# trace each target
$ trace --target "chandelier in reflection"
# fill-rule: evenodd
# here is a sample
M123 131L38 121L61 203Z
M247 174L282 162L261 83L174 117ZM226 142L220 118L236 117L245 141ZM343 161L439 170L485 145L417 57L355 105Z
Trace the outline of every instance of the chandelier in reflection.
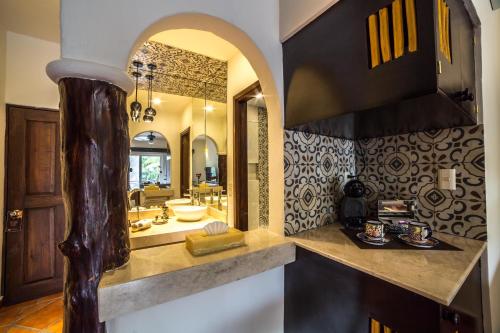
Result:
M148 107L145 109L143 119L146 122L150 122L154 121L154 117L156 116L156 111L152 106L152 83L154 78L153 73L153 72L156 68L155 64L150 63L147 66L150 71L146 76L145 76L148 81Z
M138 83L139 77L143 76L142 75L139 70L139 69L143 67L143 63L139 61L135 60L137 61L133 61L133 65L136 69L132 74L135 78L135 99L130 105L130 117L133 122L139 122L141 113L142 106L140 102L138 102Z

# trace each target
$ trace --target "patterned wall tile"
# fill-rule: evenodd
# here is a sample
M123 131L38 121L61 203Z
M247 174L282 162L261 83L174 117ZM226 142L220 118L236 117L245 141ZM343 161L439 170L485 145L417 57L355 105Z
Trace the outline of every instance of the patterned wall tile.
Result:
M290 131L285 131L285 200L297 200L296 205L291 205L287 208L286 233L290 234L316 227L335 220L338 213L337 209L343 197L342 189L347 180L347 175L356 172L366 187L365 195L370 212L376 215L377 201L381 199L416 199L418 206L418 218L429 223L436 230L469 238L486 239L486 216L483 125L463 127L352 141ZM437 188L437 173L440 168L452 168L456 170L457 178L457 190L453 191L441 190ZM300 204L301 194L305 185L300 184L307 184L311 194L316 187L316 194L319 200L309 205ZM323 200L327 194L332 194L332 200ZM291 216L297 216L304 221L296 220Z
M267 110L259 106L258 111L258 170L257 170L259 182L259 226L267 228L269 225L269 165L268 142L268 121Z
M284 146L285 150L284 159L285 181L285 234L289 235L334 222L337 217L337 207L340 201L343 186L347 180L347 175L354 174L355 168L354 141L346 140L286 130L284 136Z
M484 239L486 235L484 155L483 125L415 133L360 141L355 144L357 153L363 154L360 158L356 157L356 170L360 175L360 179L367 184L367 199L371 213L376 214L374 201L381 199L391 199L396 198L405 199L416 198L418 203L418 218L431 224L435 230L467 237ZM437 189L437 174L439 169L456 169L457 190L453 191ZM378 181L378 193L373 193L374 188L373 183ZM396 154L392 152L396 143Z

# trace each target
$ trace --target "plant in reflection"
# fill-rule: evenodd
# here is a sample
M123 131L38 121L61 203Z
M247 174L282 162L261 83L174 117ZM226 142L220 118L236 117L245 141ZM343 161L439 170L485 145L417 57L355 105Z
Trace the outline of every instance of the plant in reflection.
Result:
M155 183L160 181L161 170L160 161L160 156L144 156L144 154L141 158L141 182L144 183L146 182Z

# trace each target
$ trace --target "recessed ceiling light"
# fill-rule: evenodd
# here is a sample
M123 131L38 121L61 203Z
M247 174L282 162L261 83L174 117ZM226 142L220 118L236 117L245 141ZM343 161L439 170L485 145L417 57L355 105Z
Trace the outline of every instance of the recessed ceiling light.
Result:
M215 107L211 105L208 105L204 107L204 110L208 112L211 112L215 110Z
M161 99L157 97L155 98L154 98L152 102L153 102L154 105L159 105L161 103Z
M262 93L258 93L256 96L257 99L262 99L263 98L263 94Z

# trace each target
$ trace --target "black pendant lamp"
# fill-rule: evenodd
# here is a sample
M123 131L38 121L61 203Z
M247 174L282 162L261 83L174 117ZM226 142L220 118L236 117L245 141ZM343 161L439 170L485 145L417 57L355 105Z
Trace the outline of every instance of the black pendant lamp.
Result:
M132 74L135 78L135 101L132 102L130 106L130 117L133 122L139 122L141 113L142 106L138 101L137 96L138 98L138 79L142 76L140 72L139 73L139 69L143 67L143 63L137 60L132 62L136 69Z
M146 75L146 79L148 80L149 87L148 85L148 107L145 109L143 119L146 122L151 122L153 121L155 116L156 116L156 111L152 106L152 83L154 76L153 77L153 72L156 68L155 64L150 63L147 66L150 71L150 73Z

